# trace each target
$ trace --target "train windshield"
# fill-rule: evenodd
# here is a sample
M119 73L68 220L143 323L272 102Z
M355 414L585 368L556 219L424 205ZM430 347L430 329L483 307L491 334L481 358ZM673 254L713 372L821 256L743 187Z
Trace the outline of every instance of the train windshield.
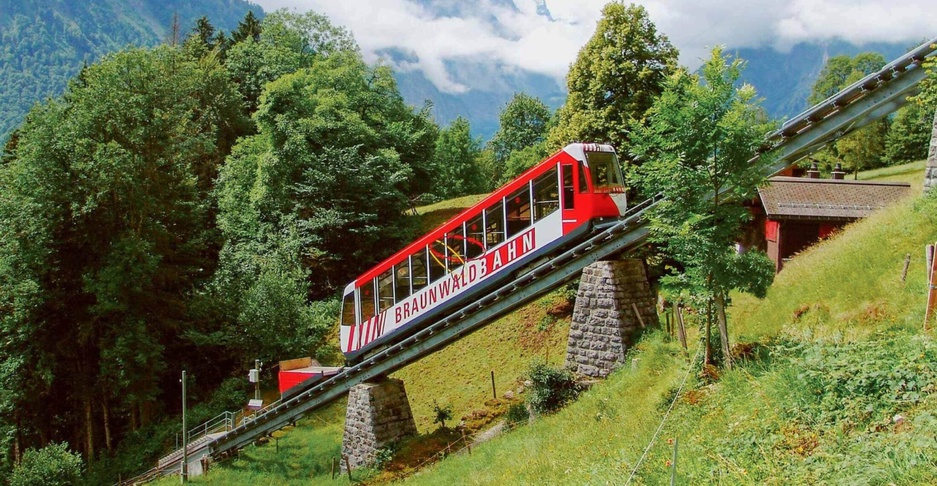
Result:
M624 185L620 166L615 152L586 152L587 163L592 177L593 187L593 191L597 193L620 193L624 192Z

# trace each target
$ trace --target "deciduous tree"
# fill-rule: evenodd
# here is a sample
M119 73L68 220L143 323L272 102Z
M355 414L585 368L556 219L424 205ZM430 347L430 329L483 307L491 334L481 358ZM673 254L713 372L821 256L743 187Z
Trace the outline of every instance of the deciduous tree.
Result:
M517 93L505 107L499 116L499 128L486 147L493 153L492 165L486 170L492 187L512 179L529 166L518 161L510 167L506 165L516 152L538 146L536 158L531 165L545 156L547 150L544 144L552 117L550 109L539 99L523 93Z
M469 121L462 117L458 117L446 128L441 130L438 137L434 157L434 161L437 173L435 179L435 184L432 190L435 195L445 199L483 192L487 187L483 177L480 164L481 148L480 139L471 136Z
M728 60L717 47L698 75L679 70L668 79L664 92L648 113L649 123L636 134L635 155L644 161L637 173L637 179L646 193L662 192L665 198L649 214L651 237L668 254L683 266L683 272L668 279L670 283L688 286L715 306L715 315L707 311L706 336L714 316L720 325L724 359L729 362L728 334L725 313L728 292L736 288L762 296L773 277L773 267L765 254L752 250L739 255L734 245L742 224L752 216L742 203L755 198L757 186L765 180L760 171L748 163L771 127L764 112L758 105L755 90L749 85L736 86L743 64L740 59ZM707 363L710 355L707 339Z
M608 142L623 150L630 145L630 133L640 126L645 113L663 90L664 83L676 67L678 52L665 35L659 33L642 6L612 2L603 7L602 16L592 37L580 51L567 76L568 98L557 114L559 120L549 136L549 149L557 149L573 141Z
M850 168L857 175L858 171L881 166L884 162L885 140L889 125L887 120L880 120L847 135L814 156L829 165L839 162L843 163L845 168ZM811 105L822 101L866 76L882 68L885 64L884 58L879 53L862 53L852 57L845 55L832 57L827 62L813 86L808 101Z

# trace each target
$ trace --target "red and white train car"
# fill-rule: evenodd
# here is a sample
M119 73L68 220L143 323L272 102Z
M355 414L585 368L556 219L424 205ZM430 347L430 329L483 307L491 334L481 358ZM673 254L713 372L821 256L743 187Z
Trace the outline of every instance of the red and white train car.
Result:
M466 210L377 265L346 286L344 293L340 329L341 348L349 362L356 362L364 356L437 320L447 311L468 303L510 279L516 269L584 235L590 229L592 220L625 215L626 201L622 173L614 149L609 145L575 143L569 145Z

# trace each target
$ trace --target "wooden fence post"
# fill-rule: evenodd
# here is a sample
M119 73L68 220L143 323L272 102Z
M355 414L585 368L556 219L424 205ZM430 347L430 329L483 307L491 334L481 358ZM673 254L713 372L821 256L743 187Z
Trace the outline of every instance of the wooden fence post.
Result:
M683 313L683 307L681 304L677 309L678 336L681 344L685 351L688 349L687 344Z
M495 375L494 370L491 370L491 381L493 397L496 401L497 399L496 387L495 382Z

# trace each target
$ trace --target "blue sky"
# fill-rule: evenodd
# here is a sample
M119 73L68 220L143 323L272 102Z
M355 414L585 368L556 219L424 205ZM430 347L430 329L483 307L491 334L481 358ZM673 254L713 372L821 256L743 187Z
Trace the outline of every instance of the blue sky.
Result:
M392 49L408 53L407 60L394 65L396 70L421 70L442 92L459 93L470 89L455 79L447 66L453 62L465 61L494 63L502 70L519 69L552 76L561 86L569 65L593 32L605 0L514 0L514 9L504 0L254 0L268 11L283 8L301 11L312 10L327 15L333 22L351 29L368 61L378 60L381 52ZM937 36L937 11L932 0L668 0L642 1L658 29L681 51L681 63L691 68L698 66L711 47L720 44L735 48L769 46L783 51L802 41L822 41L838 38L859 44L870 42L903 42L910 46ZM537 7L545 2L552 18L537 14ZM444 6L443 11L425 8L428 3Z

